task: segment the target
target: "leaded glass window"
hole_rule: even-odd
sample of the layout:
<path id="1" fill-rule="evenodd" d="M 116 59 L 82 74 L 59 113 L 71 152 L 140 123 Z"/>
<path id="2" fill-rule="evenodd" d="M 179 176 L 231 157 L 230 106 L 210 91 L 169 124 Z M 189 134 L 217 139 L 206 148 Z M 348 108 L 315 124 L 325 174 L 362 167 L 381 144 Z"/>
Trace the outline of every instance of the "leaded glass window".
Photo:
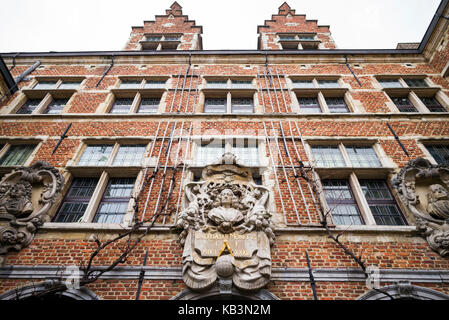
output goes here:
<path id="1" fill-rule="evenodd" d="M 404 80 L 410 88 L 411 87 L 429 87 L 425 80 L 423 79 L 404 79 Z"/>
<path id="2" fill-rule="evenodd" d="M 122 80 L 120 84 L 120 89 L 134 89 L 139 88 L 142 81 L 140 80 Z"/>
<path id="3" fill-rule="evenodd" d="M 204 166 L 211 163 L 215 161 L 222 156 L 225 152 L 225 141 L 214 141 L 209 143 L 202 142 L 201 144 L 198 144 L 197 153 L 195 162 L 197 166 Z"/>
<path id="4" fill-rule="evenodd" d="M 93 221 L 99 223 L 121 223 L 126 212 L 134 186 L 135 178 L 111 178 L 107 186 Z"/>
<path id="5" fill-rule="evenodd" d="M 423 97 L 421 98 L 420 98 L 424 105 L 428 108 L 430 112 L 447 112 L 447 111 L 438 101 L 435 97 Z"/>
<path id="6" fill-rule="evenodd" d="M 339 85 L 337 80 L 318 80 L 318 86 L 321 88 L 339 88 Z"/>
<path id="7" fill-rule="evenodd" d="M 39 81 L 33 89 L 55 89 L 56 87 L 57 81 Z"/>
<path id="8" fill-rule="evenodd" d="M 398 207 L 388 187 L 387 183 L 383 180 L 360 180 L 360 184 L 365 197 L 367 201 L 377 225 L 404 225 L 406 224 Z"/>
<path id="9" fill-rule="evenodd" d="M 44 113 L 47 114 L 60 114 L 68 102 L 69 99 L 53 99 L 45 110 Z"/>
<path id="10" fill-rule="evenodd" d="M 144 155 L 146 146 L 144 145 L 120 145 L 120 146 L 114 160 L 113 165 L 118 166 L 140 166 L 142 161 L 143 155 Z"/>
<path id="11" fill-rule="evenodd" d="M 78 163 L 79 166 L 101 166 L 106 165 L 112 151 L 113 147 L 112 145 L 88 145 L 84 151 Z"/>
<path id="12" fill-rule="evenodd" d="M 314 85 L 313 80 L 293 80 L 292 83 L 294 88 L 314 88 Z"/>
<path id="13" fill-rule="evenodd" d="M 316 166 L 321 167 L 345 167 L 346 165 L 344 161 L 343 157 L 338 146 L 311 146 L 316 165 Z"/>
<path id="14" fill-rule="evenodd" d="M 146 80 L 145 85 L 144 83 L 144 88 L 165 88 L 166 84 L 166 81 L 162 80 Z"/>
<path id="15" fill-rule="evenodd" d="M 205 105 L 204 112 L 207 113 L 226 113 L 227 111 L 227 99 L 225 98 L 206 98 L 205 101 Z"/>
<path id="16" fill-rule="evenodd" d="M 235 88 L 253 88 L 251 80 L 232 80 L 232 87 Z"/>
<path id="17" fill-rule="evenodd" d="M 372 147 L 356 146 L 345 146 L 346 150 L 351 162 L 353 167 L 381 167 L 381 163 L 378 158 L 373 148 Z"/>
<path id="18" fill-rule="evenodd" d="M 41 99 L 27 99 L 25 103 L 22 106 L 17 112 L 17 114 L 30 114 L 37 108 L 41 101 Z"/>
<path id="19" fill-rule="evenodd" d="M 137 112 L 138 113 L 144 114 L 151 113 L 157 113 L 159 107 L 160 101 L 160 99 L 158 98 L 142 98 L 138 109 Z"/>
<path id="20" fill-rule="evenodd" d="M 318 98 L 298 98 L 298 102 L 300 107 L 300 113 L 311 114 L 321 113 L 322 111 L 318 102 Z"/>
<path id="21" fill-rule="evenodd" d="M 348 180 L 323 180 L 322 183 L 326 200 L 335 224 L 338 225 L 359 225 L 363 224 L 363 221 Z"/>
<path id="22" fill-rule="evenodd" d="M 403 87 L 399 80 L 400 79 L 378 79 L 378 81 L 384 89 L 385 88 L 401 88 Z"/>
<path id="23" fill-rule="evenodd" d="M 35 147 L 35 145 L 11 145 L 3 156 L 0 160 L 0 166 L 19 166 L 24 164 L 33 151 Z"/>
<path id="24" fill-rule="evenodd" d="M 232 113 L 237 113 L 235 114 L 244 113 L 253 113 L 254 110 L 253 105 L 253 99 L 251 98 L 232 98 Z"/>
<path id="25" fill-rule="evenodd" d="M 76 89 L 80 86 L 81 82 L 82 81 L 64 81 L 60 84 L 59 89 Z"/>
<path id="26" fill-rule="evenodd" d="M 436 144 L 434 145 L 428 145 L 426 146 L 428 150 L 434 159 L 438 164 L 448 164 L 449 166 L 449 147 L 448 145 L 440 144 Z"/>
<path id="27" fill-rule="evenodd" d="M 402 112 L 418 112 L 416 108 L 407 97 L 393 97 L 392 100 L 395 104 L 401 113 Z"/>
<path id="28" fill-rule="evenodd" d="M 256 140 L 250 140 L 246 138 L 244 139 L 233 139 L 233 143 L 232 152 L 240 161 L 247 166 L 259 166 L 259 158 L 258 145 Z"/>
<path id="29" fill-rule="evenodd" d="M 335 97 L 333 98 L 326 98 L 326 102 L 329 109 L 330 113 L 349 113 L 350 111 L 348 107 L 345 102 L 344 98 L 339 97 Z"/>
<path id="30" fill-rule="evenodd" d="M 225 80 L 208 80 L 207 83 L 207 88 L 227 88 L 227 81 Z"/>
<path id="31" fill-rule="evenodd" d="M 54 222 L 79 222 L 84 214 L 98 182 L 98 178 L 75 178 L 67 194 L 64 199 L 59 211 L 54 220 Z"/>
<path id="32" fill-rule="evenodd" d="M 110 111 L 111 114 L 125 114 L 129 113 L 134 99 L 132 98 L 117 98 L 114 103 Z"/>

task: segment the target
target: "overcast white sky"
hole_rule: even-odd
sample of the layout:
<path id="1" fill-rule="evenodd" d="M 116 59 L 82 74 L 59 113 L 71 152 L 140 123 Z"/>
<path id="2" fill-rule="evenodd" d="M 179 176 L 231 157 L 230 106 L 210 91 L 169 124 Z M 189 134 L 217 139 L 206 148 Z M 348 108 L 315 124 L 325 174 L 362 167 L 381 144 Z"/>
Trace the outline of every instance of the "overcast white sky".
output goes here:
<path id="1" fill-rule="evenodd" d="M 172 4 L 173 0 L 129 0 L 123 1 L 109 0 L 9 0 L 1 0 L 0 21 L 0 52 L 71 51 L 95 51 L 122 50 L 128 38 L 132 26 L 142 26 L 144 20 L 153 20 L 156 14 L 165 14 L 165 10 Z M 398 42 L 420 42 L 441 0 L 290 0 L 287 1 L 297 14 L 306 14 L 308 19 L 316 19 L 321 25 L 330 25 L 334 39 L 339 49 L 382 49 L 395 48 Z M 198 25 L 203 26 L 203 46 L 204 50 L 223 49 L 256 49 L 257 41 L 257 26 L 261 25 L 275 13 L 284 1 L 262 0 L 178 0 L 185 14 Z"/>

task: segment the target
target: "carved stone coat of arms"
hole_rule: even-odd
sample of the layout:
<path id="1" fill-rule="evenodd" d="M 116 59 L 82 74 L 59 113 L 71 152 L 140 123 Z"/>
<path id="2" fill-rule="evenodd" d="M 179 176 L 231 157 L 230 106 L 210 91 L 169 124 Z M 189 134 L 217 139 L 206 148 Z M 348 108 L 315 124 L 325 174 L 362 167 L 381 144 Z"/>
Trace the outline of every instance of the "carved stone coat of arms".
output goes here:
<path id="1" fill-rule="evenodd" d="M 232 284 L 241 290 L 256 290 L 262 288 L 269 282 L 271 273 L 271 264 L 270 247 L 274 239 L 273 227 L 270 221 L 271 215 L 267 208 L 269 190 L 262 186 L 255 184 L 250 170 L 239 163 L 234 155 L 227 153 L 222 158 L 203 169 L 201 181 L 188 183 L 184 189 L 187 202 L 187 206 L 180 214 L 177 220 L 177 227 L 182 230 L 180 237 L 181 242 L 184 246 L 182 275 L 185 283 L 191 290 L 201 290 L 209 288 L 219 279 L 232 280 Z"/>

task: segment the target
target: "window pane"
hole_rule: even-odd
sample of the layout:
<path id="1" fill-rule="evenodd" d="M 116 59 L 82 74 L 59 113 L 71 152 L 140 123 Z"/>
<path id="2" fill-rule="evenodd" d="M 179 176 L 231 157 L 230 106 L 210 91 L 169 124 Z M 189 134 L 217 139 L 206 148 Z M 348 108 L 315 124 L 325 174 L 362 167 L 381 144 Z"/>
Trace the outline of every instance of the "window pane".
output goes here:
<path id="1" fill-rule="evenodd" d="M 385 88 L 401 88 L 403 87 L 401 83 L 400 83 L 398 79 L 379 79 L 378 81 L 384 89 Z"/>
<path id="2" fill-rule="evenodd" d="M 165 35 L 164 40 L 167 41 L 178 41 L 180 40 L 180 36 L 174 35 Z"/>
<path id="3" fill-rule="evenodd" d="M 208 80 L 207 83 L 207 88 L 227 88 L 227 81 L 225 80 Z"/>
<path id="4" fill-rule="evenodd" d="M 235 88 L 253 88 L 251 80 L 233 80 L 232 83 L 232 87 Z"/>
<path id="5" fill-rule="evenodd" d="M 226 98 L 206 98 L 204 112 L 207 113 L 226 113 L 226 106 L 227 102 Z"/>
<path id="6" fill-rule="evenodd" d="M 167 81 L 159 80 L 146 80 L 145 85 L 144 83 L 144 88 L 165 88 L 166 82 Z"/>
<path id="7" fill-rule="evenodd" d="M 146 114 L 147 113 L 157 113 L 159 107 L 160 99 L 158 98 L 142 98 L 138 109 L 137 112 L 138 113 Z"/>
<path id="8" fill-rule="evenodd" d="M 156 41 L 156 42 L 161 40 L 161 36 L 147 36 L 146 39 L 148 41 Z"/>
<path id="9" fill-rule="evenodd" d="M 323 180 L 322 183 L 325 197 L 334 221 L 338 225 L 360 225 L 364 223 L 360 215 L 358 207 L 354 198 L 348 181 L 346 180 Z"/>
<path id="10" fill-rule="evenodd" d="M 26 161 L 33 151 L 35 147 L 35 145 L 13 145 L 9 147 L 9 148 L 2 158 L 1 157 L 0 164 L 2 166 L 8 166 L 23 165 Z"/>
<path id="11" fill-rule="evenodd" d="M 439 164 L 449 164 L 449 146 L 445 145 L 429 145 L 427 146 L 426 146 L 428 150 L 431 154 L 435 161 Z"/>
<path id="12" fill-rule="evenodd" d="M 400 112 L 418 112 L 414 105 L 412 104 L 408 98 L 404 97 L 393 97 L 392 100 L 398 108 Z"/>
<path id="13" fill-rule="evenodd" d="M 215 161 L 222 156 L 225 152 L 225 143 L 226 142 L 222 141 L 221 142 L 203 143 L 200 145 L 198 145 L 198 148 L 195 162 L 197 166 L 204 166 L 209 164 Z"/>
<path id="14" fill-rule="evenodd" d="M 259 166 L 259 155 L 257 141 L 245 139 L 234 139 L 233 144 L 232 153 L 239 159 L 241 163 L 245 164 L 247 166 Z"/>
<path id="15" fill-rule="evenodd" d="M 27 99 L 27 100 L 17 112 L 17 114 L 31 114 L 37 107 L 40 104 L 41 100 L 42 99 Z"/>
<path id="16" fill-rule="evenodd" d="M 144 145 L 121 145 L 114 160 L 113 165 L 120 166 L 140 166 L 142 161 L 146 146 Z"/>
<path id="17" fill-rule="evenodd" d="M 121 99 L 116 99 L 110 111 L 111 114 L 125 114 L 129 113 L 130 110 L 134 99 L 132 98 L 119 98 Z"/>
<path id="18" fill-rule="evenodd" d="M 320 113 L 322 112 L 317 98 L 299 98 L 298 96 L 298 100 L 300 108 L 300 113 L 311 114 Z"/>
<path id="19" fill-rule="evenodd" d="M 405 222 L 388 187 L 387 183 L 383 180 L 360 180 L 360 183 L 362 190 L 369 205 L 377 225 L 405 225 Z"/>
<path id="20" fill-rule="evenodd" d="M 76 89 L 80 86 L 81 82 L 79 81 L 63 81 L 59 87 L 59 89 Z"/>
<path id="21" fill-rule="evenodd" d="M 57 81 L 39 81 L 35 87 L 32 89 L 55 89 Z"/>
<path id="22" fill-rule="evenodd" d="M 124 215 L 125 215 L 134 185 L 135 179 L 133 178 L 111 178 L 106 189 L 93 221 L 99 223 L 121 223 Z"/>
<path id="23" fill-rule="evenodd" d="M 90 145 L 86 147 L 86 148 L 83 154 L 78 163 L 79 166 L 97 166 L 106 165 L 113 148 L 113 146 L 109 145 Z"/>
<path id="24" fill-rule="evenodd" d="M 326 98 L 326 102 L 331 113 L 349 113 L 349 109 L 346 104 L 344 98 L 337 97 L 335 98 Z"/>
<path id="25" fill-rule="evenodd" d="M 428 85 L 425 81 L 424 79 L 404 79 L 404 80 L 410 88 L 411 87 L 428 87 Z"/>
<path id="26" fill-rule="evenodd" d="M 44 112 L 46 114 L 60 114 L 68 102 L 69 99 L 53 99 L 49 105 Z"/>
<path id="27" fill-rule="evenodd" d="M 98 182 L 98 178 L 75 178 L 67 194 L 59 211 L 54 220 L 54 222 L 79 222 L 83 216 L 94 191 Z"/>
<path id="28" fill-rule="evenodd" d="M 353 167 L 381 167 L 381 163 L 378 158 L 373 148 L 372 147 L 354 146 L 346 146 L 346 150 L 352 163 Z"/>
<path id="29" fill-rule="evenodd" d="M 293 80 L 293 87 L 296 88 L 314 88 L 314 85 L 312 80 Z"/>
<path id="30" fill-rule="evenodd" d="M 140 80 L 122 80 L 120 84 L 120 89 L 135 88 L 139 88 L 140 85 L 142 81 Z"/>
<path id="31" fill-rule="evenodd" d="M 438 101 L 435 97 L 422 97 L 421 100 L 424 104 L 429 110 L 431 112 L 447 112 L 447 111 Z"/>
<path id="32" fill-rule="evenodd" d="M 318 80 L 318 84 L 320 88 L 339 88 L 339 85 L 337 80 Z"/>
<path id="33" fill-rule="evenodd" d="M 232 101 L 232 113 L 253 113 L 253 99 L 249 98 L 233 98 Z"/>
<path id="34" fill-rule="evenodd" d="M 342 155 L 338 146 L 312 146 L 312 150 L 316 165 L 316 166 L 321 167 L 345 167 L 346 165 L 343 159 Z"/>
<path id="35" fill-rule="evenodd" d="M 279 35 L 279 38 L 281 41 L 296 40 L 296 36 L 294 35 Z"/>

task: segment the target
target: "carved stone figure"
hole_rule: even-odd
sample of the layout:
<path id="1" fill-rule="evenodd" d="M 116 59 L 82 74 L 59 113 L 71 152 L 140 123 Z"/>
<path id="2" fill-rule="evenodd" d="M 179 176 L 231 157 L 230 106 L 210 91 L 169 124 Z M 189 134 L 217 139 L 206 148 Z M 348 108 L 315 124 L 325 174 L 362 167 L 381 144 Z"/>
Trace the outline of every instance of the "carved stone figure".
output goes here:
<path id="1" fill-rule="evenodd" d="M 4 258 L 7 253 L 12 250 L 19 251 L 30 244 L 38 228 L 45 222 L 46 214 L 56 199 L 64 184 L 64 179 L 57 169 L 42 161 L 38 161 L 29 168 L 21 167 L 6 175 L 0 182 L 0 221 L 7 221 L 0 228 L 0 265 L 4 263 Z M 40 197 L 36 204 L 33 204 L 32 197 L 34 190 L 40 191 Z"/>
<path id="2" fill-rule="evenodd" d="M 418 232 L 426 239 L 430 247 L 442 256 L 449 256 L 449 191 L 449 167 L 442 165 L 433 165 L 427 160 L 422 158 L 418 158 L 409 162 L 398 174 L 393 181 L 393 185 L 398 191 L 401 201 L 404 203 L 414 216 Z M 429 180 L 433 183 L 429 185 Z M 423 200 L 421 202 L 420 195 Z"/>
<path id="3" fill-rule="evenodd" d="M 228 153 L 218 160 L 204 169 L 202 175 L 202 181 L 189 183 L 185 187 L 185 194 L 187 206 L 179 215 L 177 221 L 177 228 L 181 230 L 180 241 L 184 245 L 183 260 L 183 279 L 187 286 L 193 290 L 204 290 L 215 284 L 217 279 L 221 280 L 232 279 L 232 284 L 242 290 L 256 290 L 265 286 L 269 281 L 271 274 L 271 263 L 270 246 L 273 242 L 275 237 L 270 219 L 271 215 L 267 209 L 269 190 L 264 187 L 254 184 L 250 170 L 239 163 L 234 155 Z"/>

